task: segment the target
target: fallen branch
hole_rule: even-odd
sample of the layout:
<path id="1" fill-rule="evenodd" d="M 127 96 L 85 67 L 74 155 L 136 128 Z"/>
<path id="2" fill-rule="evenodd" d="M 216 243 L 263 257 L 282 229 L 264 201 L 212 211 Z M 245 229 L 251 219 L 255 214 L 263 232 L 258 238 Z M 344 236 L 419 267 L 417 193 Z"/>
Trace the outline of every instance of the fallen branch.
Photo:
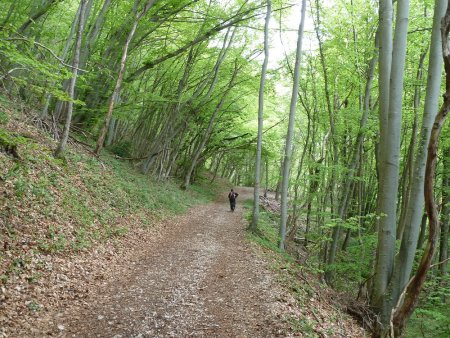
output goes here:
<path id="1" fill-rule="evenodd" d="M 135 158 L 133 157 L 122 157 L 118 155 L 115 155 L 114 158 L 122 160 L 131 160 L 129 161 L 136 160 L 142 160 L 147 159 L 148 156 Z"/>

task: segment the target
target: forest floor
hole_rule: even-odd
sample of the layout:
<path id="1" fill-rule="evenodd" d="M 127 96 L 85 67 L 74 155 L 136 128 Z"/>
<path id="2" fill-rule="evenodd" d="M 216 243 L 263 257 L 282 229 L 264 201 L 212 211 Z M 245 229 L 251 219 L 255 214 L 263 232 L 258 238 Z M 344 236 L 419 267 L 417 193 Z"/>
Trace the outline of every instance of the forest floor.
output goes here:
<path id="1" fill-rule="evenodd" d="M 305 321 L 309 319 L 301 317 L 307 312 L 299 310 L 292 294 L 278 283 L 278 278 L 261 248 L 246 239 L 244 212 L 242 201 L 251 197 L 251 189 L 241 187 L 237 211 L 230 212 L 225 197 L 212 203 L 194 207 L 185 215 L 174 217 L 161 226 L 158 232 L 141 239 L 137 246 L 133 245 L 127 255 L 108 266 L 103 276 L 94 283 L 87 285 L 82 299 L 65 302 L 31 322 L 26 330 L 18 333 L 22 335 L 39 336 L 84 337 L 258 337 L 328 336 L 361 337 L 365 334 L 362 329 L 348 318 L 339 324 L 337 319 L 333 320 L 325 313 L 320 313 L 320 307 L 312 301 L 308 306 L 318 308 L 321 319 L 317 329 L 312 327 L 309 332 L 300 332 L 288 318 Z"/>
<path id="2" fill-rule="evenodd" d="M 175 218 L 164 228 L 163 233 L 135 251 L 134 257 L 129 257 L 129 263 L 111 272 L 111 276 L 89 291 L 90 296 L 83 305 L 67 309 L 43 321 L 48 323 L 47 334 L 82 337 L 186 337 L 190 336 L 251 337 L 264 337 L 282 335 L 287 333 L 280 319 L 283 313 L 282 292 L 264 260 L 245 239 L 242 205 L 233 213 L 228 210 L 227 201 L 223 200 L 193 208 L 186 215 Z M 240 197 L 241 201 L 249 196 L 250 191 L 244 190 Z"/>
<path id="3" fill-rule="evenodd" d="M 72 143 L 64 161 L 54 159 L 50 152 L 56 145 L 50 137 L 15 113 L 8 102 L 0 100 L 0 112 L 6 112 L 8 119 L 0 124 L 0 140 L 17 143 L 18 160 L 0 148 L 0 337 L 189 337 L 364 337 L 365 331 L 345 313 L 345 302 L 341 296 L 318 282 L 317 273 L 310 272 L 290 255 L 277 252 L 276 247 L 278 221 L 274 221 L 256 236 L 248 234 L 245 201 L 252 197 L 252 189 L 237 187 L 239 194 L 237 210 L 230 213 L 227 199 L 226 182 L 211 186 L 209 179 L 187 191 L 181 191 L 175 182 L 158 182 L 138 173 L 129 165 L 107 154 L 99 161 L 76 142 Z M 209 203 L 220 187 L 223 196 Z"/>

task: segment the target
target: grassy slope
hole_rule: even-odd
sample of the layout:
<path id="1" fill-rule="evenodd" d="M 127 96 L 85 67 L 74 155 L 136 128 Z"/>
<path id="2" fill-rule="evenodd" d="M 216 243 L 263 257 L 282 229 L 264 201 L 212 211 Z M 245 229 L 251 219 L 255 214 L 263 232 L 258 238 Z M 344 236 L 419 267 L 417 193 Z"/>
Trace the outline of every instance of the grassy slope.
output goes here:
<path id="1" fill-rule="evenodd" d="M 22 317 L 32 316 L 56 302 L 57 294 L 53 295 L 45 289 L 47 283 L 58 283 L 61 278 L 53 277 L 64 272 L 70 260 L 76 260 L 78 256 L 90 256 L 84 262 L 103 258 L 100 248 L 106 253 L 125 237 L 148 231 L 161 220 L 175 214 L 184 212 L 191 206 L 211 200 L 215 195 L 214 187 L 195 185 L 188 191 L 181 191 L 178 187 L 178 182 L 159 182 L 141 174 L 128 163 L 116 159 L 106 152 L 99 161 L 83 148 L 75 143 L 70 144 L 64 160 L 56 159 L 51 155 L 56 143 L 42 131 L 23 122 L 25 116 L 14 110 L 14 105 L 4 97 L 0 96 L 0 287 L 0 327 L 8 332 L 7 326 L 20 326 L 15 315 Z M 15 159 L 6 150 L 14 145 L 21 159 Z M 71 273 L 67 272 L 62 279 L 70 277 Z"/>

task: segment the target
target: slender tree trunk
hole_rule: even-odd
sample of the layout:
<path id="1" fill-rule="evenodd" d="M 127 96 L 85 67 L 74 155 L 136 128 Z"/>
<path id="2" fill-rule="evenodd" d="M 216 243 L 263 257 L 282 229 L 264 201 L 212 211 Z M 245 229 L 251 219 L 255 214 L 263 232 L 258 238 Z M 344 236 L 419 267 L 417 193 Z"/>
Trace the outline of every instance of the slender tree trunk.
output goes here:
<path id="1" fill-rule="evenodd" d="M 254 232 L 257 228 L 259 217 L 259 198 L 261 166 L 262 140 L 264 108 L 264 94 L 266 75 L 269 56 L 269 25 L 271 10 L 271 0 L 267 0 L 267 8 L 264 32 L 264 48 L 265 58 L 262 67 L 259 92 L 258 111 L 258 122 L 257 145 L 256 153 L 254 193 L 253 210 L 252 221 L 249 229 Z"/>
<path id="2" fill-rule="evenodd" d="M 80 0 L 80 16 L 78 26 L 75 49 L 74 50 L 74 56 L 72 66 L 73 68 L 72 77 L 70 81 L 68 92 L 70 100 L 68 103 L 68 109 L 62 137 L 57 148 L 54 153 L 54 157 L 60 157 L 65 149 L 68 140 L 71 122 L 72 118 L 73 106 L 74 95 L 78 72 L 79 59 L 85 20 L 85 10 L 86 0 Z"/>
<path id="3" fill-rule="evenodd" d="M 294 80 L 290 106 L 288 129 L 286 140 L 285 152 L 283 164 L 283 169 L 281 191 L 281 213 L 280 236 L 279 249 L 284 250 L 285 248 L 286 231 L 288 208 L 288 195 L 289 181 L 290 165 L 292 154 L 293 133 L 294 129 L 296 108 L 298 94 L 300 75 L 300 71 L 302 52 L 302 45 L 304 26 L 306 6 L 306 0 L 302 0 L 301 17 L 298 32 L 295 67 L 294 70 Z"/>
<path id="4" fill-rule="evenodd" d="M 408 151 L 402 179 L 402 202 L 401 211 L 399 219 L 399 224 L 397 230 L 397 239 L 401 241 L 406 224 L 407 218 L 405 217 L 411 196 L 411 191 L 413 184 L 414 163 L 413 160 L 417 141 L 416 139 L 418 120 L 418 110 L 420 106 L 420 91 L 423 71 L 423 64 L 426 54 L 425 50 L 420 56 L 416 79 L 418 83 L 415 88 L 414 93 L 414 119 L 411 134 L 410 143 L 408 147 Z M 438 75 L 433 72 L 433 67 L 429 67 L 429 82 L 438 81 L 439 85 L 436 89 L 436 106 L 430 111 L 437 111 L 438 101 L 437 97 L 439 92 L 441 70 L 441 65 L 438 69 Z M 439 28 L 437 28 L 437 35 L 439 39 L 436 50 L 441 51 Z M 430 66 L 434 60 L 438 60 L 442 66 L 441 58 L 440 56 L 436 59 L 430 58 Z M 416 162 L 423 151 L 419 149 L 419 153 Z M 425 107 L 425 116 L 427 109 L 430 107 Z M 424 163 L 426 156 L 422 158 Z M 431 128 L 431 119 L 430 124 L 428 128 Z M 424 129 L 424 120 L 422 123 Z M 423 144 L 423 149 L 425 148 L 425 144 Z M 423 186 L 423 182 L 419 185 Z M 437 80 L 435 76 L 435 75 L 437 75 Z"/>
<path id="5" fill-rule="evenodd" d="M 143 9 L 140 13 L 136 16 L 129 34 L 128 35 L 124 46 L 117 80 L 110 101 L 106 117 L 98 138 L 95 150 L 96 157 L 97 155 L 98 157 L 103 147 L 106 135 L 111 119 L 115 103 L 118 98 L 120 94 L 123 79 L 125 71 L 126 61 L 127 61 L 129 44 L 133 38 L 137 28 L 139 21 L 147 12 L 152 6 L 155 0 L 148 0 Z"/>
<path id="6" fill-rule="evenodd" d="M 392 0 L 381 0 L 380 5 L 380 79 L 379 83 L 380 91 L 380 114 L 379 185 L 378 205 L 377 212 L 380 216 L 378 223 L 378 242 L 375 269 L 374 287 L 372 295 L 372 304 L 377 310 L 380 316 L 380 321 L 377 329 L 379 334 L 383 334 L 388 328 L 390 311 L 387 307 L 385 296 L 390 279 L 392 275 L 395 250 L 396 228 L 396 219 L 399 165 L 402 104 L 404 66 L 406 50 L 406 42 L 408 22 L 409 0 L 397 0 L 397 12 L 394 43 L 396 47 L 395 53 L 392 53 Z"/>
<path id="7" fill-rule="evenodd" d="M 391 282 L 392 286 L 392 294 L 387 297 L 387 302 L 392 301 L 390 308 L 397 303 L 399 297 L 409 280 L 413 265 L 423 212 L 424 202 L 424 182 L 425 168 L 427 157 L 427 150 L 426 145 L 428 144 L 433 123 L 435 119 L 439 103 L 439 92 L 441 84 L 442 58 L 442 45 L 439 32 L 439 28 L 441 19 L 445 13 L 446 5 L 446 0 L 438 0 L 435 4 L 435 10 L 433 26 L 433 32 L 428 73 L 427 91 L 425 101 L 424 112 L 419 140 L 417 155 L 415 160 L 411 192 L 406 211 L 405 219 L 405 227 L 399 253 L 396 258 L 395 263 L 394 274 Z"/>
<path id="8" fill-rule="evenodd" d="M 108 128 L 107 137 L 105 142 L 105 146 L 110 146 L 113 142 L 115 140 L 116 128 L 116 124 L 117 120 L 113 118 L 112 117 L 110 124 Z"/>
<path id="9" fill-rule="evenodd" d="M 446 81 L 445 86 L 444 101 L 435 119 L 429 140 L 425 176 L 426 177 L 424 190 L 425 198 L 425 206 L 429 221 L 429 233 L 428 242 L 416 272 L 414 276 L 408 284 L 404 293 L 404 298 L 403 303 L 396 308 L 393 314 L 392 319 L 394 332 L 396 336 L 400 336 L 403 332 L 406 322 L 409 318 L 414 310 L 418 300 L 420 292 L 424 284 L 427 272 L 431 265 L 432 259 L 436 249 L 436 244 L 438 237 L 439 227 L 438 210 L 433 192 L 434 188 L 438 146 L 440 133 L 443 125 L 450 110 L 450 52 L 448 39 L 450 28 L 450 7 L 448 3 L 445 15 L 442 20 L 441 37 Z"/>

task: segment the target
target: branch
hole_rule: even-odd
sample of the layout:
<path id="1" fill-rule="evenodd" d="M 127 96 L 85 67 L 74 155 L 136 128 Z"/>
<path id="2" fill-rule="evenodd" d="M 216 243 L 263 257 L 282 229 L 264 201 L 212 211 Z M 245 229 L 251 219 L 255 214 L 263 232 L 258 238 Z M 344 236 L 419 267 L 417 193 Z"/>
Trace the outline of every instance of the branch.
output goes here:
<path id="1" fill-rule="evenodd" d="M 24 41 L 29 43 L 33 43 L 34 45 L 42 48 L 46 50 L 51 53 L 52 56 L 59 61 L 62 65 L 72 69 L 76 69 L 78 71 L 84 72 L 88 72 L 87 70 L 81 69 L 68 64 L 64 62 L 64 60 L 57 56 L 56 53 L 46 46 L 36 41 L 33 41 L 33 42 L 26 38 L 18 37 L 11 37 L 13 38 L 9 38 L 3 39 L 8 41 L 15 40 Z"/>
<path id="2" fill-rule="evenodd" d="M 447 262 L 450 261 L 450 258 L 448 258 L 440 262 L 434 264 L 429 267 L 432 268 L 436 266 L 438 266 Z"/>
<path id="3" fill-rule="evenodd" d="M 237 18 L 234 19 L 225 24 L 223 23 L 212 28 L 202 35 L 187 43 L 183 46 L 155 60 L 145 62 L 143 66 L 139 68 L 124 81 L 129 82 L 133 80 L 138 76 L 147 70 L 152 68 L 160 63 L 161 63 L 186 51 L 191 47 L 208 39 L 216 34 L 222 30 L 232 26 L 242 21 L 245 21 L 255 16 L 242 17 L 247 14 L 258 9 L 260 7 L 253 7 L 244 12 L 236 14 Z"/>
<path id="4" fill-rule="evenodd" d="M 28 68 L 22 67 L 15 67 L 17 68 L 13 68 L 9 70 L 6 74 L 1 77 L 0 76 L 0 80 L 2 80 L 12 73 L 13 72 L 17 70 L 28 70 Z"/>

